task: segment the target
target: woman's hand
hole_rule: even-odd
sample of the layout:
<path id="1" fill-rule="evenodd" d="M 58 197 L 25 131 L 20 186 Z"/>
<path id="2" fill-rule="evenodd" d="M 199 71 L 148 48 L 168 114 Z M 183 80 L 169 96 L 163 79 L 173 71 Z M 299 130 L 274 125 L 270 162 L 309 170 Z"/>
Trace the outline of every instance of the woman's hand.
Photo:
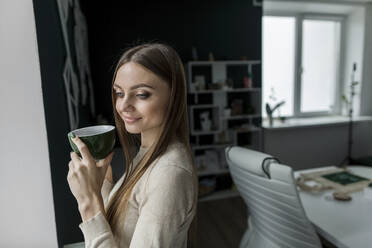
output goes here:
<path id="1" fill-rule="evenodd" d="M 103 209 L 103 201 L 101 195 L 101 190 L 107 169 L 112 159 L 114 153 L 109 154 L 106 158 L 96 162 L 90 153 L 86 145 L 77 137 L 72 139 L 78 148 L 82 156 L 82 160 L 75 152 L 71 152 L 71 160 L 69 163 L 69 170 L 67 178 L 70 189 L 78 203 L 80 212 L 82 213 L 83 220 L 93 216 L 83 216 L 85 212 L 90 212 L 91 215 L 96 213 L 92 213 L 92 209 L 97 213 L 98 211 Z"/>
<path id="2" fill-rule="evenodd" d="M 106 172 L 105 179 L 108 180 L 112 185 L 113 183 L 113 178 L 112 169 L 111 165 L 109 165 Z"/>

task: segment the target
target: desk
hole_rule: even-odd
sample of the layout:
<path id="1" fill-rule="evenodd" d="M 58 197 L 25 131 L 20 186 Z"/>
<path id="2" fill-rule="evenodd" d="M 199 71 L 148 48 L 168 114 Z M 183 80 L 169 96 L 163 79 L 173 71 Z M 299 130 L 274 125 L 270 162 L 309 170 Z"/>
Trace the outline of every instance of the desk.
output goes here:
<path id="1" fill-rule="evenodd" d="M 333 190 L 326 191 L 318 194 L 313 194 L 299 190 L 299 194 L 303 204 L 306 213 L 311 222 L 315 225 L 317 232 L 333 244 L 340 248 L 361 248 L 372 247 L 372 188 L 367 188 L 363 191 L 352 193 L 352 201 L 346 202 L 342 202 L 331 199 Z M 352 173 L 364 177 L 372 179 L 372 167 L 358 166 L 350 166 L 349 168 Z M 296 178 L 301 173 L 312 172 L 336 167 L 322 167 L 324 168 L 297 171 L 294 173 Z"/>

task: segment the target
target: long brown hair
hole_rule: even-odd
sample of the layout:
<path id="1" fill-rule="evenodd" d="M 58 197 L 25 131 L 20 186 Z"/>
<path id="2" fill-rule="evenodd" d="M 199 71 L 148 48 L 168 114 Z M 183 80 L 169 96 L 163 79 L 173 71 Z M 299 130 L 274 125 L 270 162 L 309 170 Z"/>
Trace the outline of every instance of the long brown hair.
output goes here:
<path id="1" fill-rule="evenodd" d="M 135 185 L 146 171 L 153 161 L 165 152 L 171 140 L 175 138 L 187 147 L 190 157 L 190 161 L 193 161 L 189 143 L 189 131 L 187 109 L 187 103 L 186 80 L 183 65 L 176 51 L 169 46 L 157 43 L 140 45 L 129 49 L 120 57 L 115 70 L 112 83 L 112 100 L 115 122 L 119 138 L 126 160 L 125 176 L 123 183 L 111 199 L 107 206 L 106 217 L 114 233 L 117 228 L 118 221 L 125 219 L 125 215 L 127 210 L 128 201 Z M 161 126 L 161 130 L 158 137 L 151 146 L 148 151 L 134 170 L 132 162 L 135 154 L 132 149 L 139 146 L 139 135 L 128 133 L 123 122 L 116 110 L 116 98 L 113 87 L 117 72 L 121 66 L 129 62 L 134 62 L 143 66 L 168 83 L 170 91 L 170 96 L 165 117 Z M 195 165 L 193 164 L 195 199 L 195 206 L 197 201 L 197 179 Z M 196 224 L 194 220 L 193 226 Z"/>

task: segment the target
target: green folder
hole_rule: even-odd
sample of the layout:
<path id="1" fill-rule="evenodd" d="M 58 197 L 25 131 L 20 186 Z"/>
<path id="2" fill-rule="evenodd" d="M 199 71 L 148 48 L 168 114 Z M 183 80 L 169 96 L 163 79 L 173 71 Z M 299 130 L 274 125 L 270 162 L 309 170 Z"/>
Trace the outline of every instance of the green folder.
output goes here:
<path id="1" fill-rule="evenodd" d="M 331 181 L 338 183 L 342 185 L 346 185 L 359 182 L 362 181 L 369 180 L 369 179 L 352 174 L 348 172 L 339 172 L 335 173 L 323 175 L 321 176 Z"/>

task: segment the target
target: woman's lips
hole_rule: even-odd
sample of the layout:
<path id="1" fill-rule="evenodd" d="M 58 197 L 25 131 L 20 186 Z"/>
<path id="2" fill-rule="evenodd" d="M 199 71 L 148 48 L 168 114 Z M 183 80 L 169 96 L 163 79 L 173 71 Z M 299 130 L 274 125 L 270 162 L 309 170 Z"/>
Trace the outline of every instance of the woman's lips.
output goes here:
<path id="1" fill-rule="evenodd" d="M 131 124 L 135 122 L 140 119 L 142 118 L 125 117 L 125 115 L 123 118 L 126 123 Z"/>

